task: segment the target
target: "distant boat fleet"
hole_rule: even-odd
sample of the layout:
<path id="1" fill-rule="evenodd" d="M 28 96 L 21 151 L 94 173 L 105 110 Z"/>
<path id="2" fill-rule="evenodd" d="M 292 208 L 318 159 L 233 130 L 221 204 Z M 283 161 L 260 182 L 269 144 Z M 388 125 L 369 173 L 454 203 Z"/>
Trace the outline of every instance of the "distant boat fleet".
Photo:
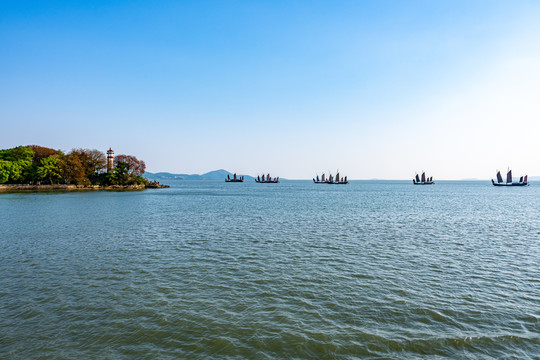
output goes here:
<path id="1" fill-rule="evenodd" d="M 509 169 L 507 173 L 506 182 L 503 181 L 500 171 L 497 171 L 496 177 L 497 181 L 491 179 L 492 184 L 495 186 L 528 186 L 528 175 L 521 176 L 518 182 L 513 182 L 512 174 L 512 170 Z M 312 181 L 316 184 L 348 184 L 349 182 L 346 176 L 341 178 L 338 170 L 334 176 L 330 173 L 328 177 L 323 172 L 321 178 L 318 174 Z M 427 177 L 424 170 L 421 175 L 415 174 L 413 181 L 413 185 L 431 185 L 435 184 L 433 177 Z M 279 183 L 279 177 L 272 177 L 268 173 L 265 177 L 264 173 L 263 175 L 258 175 L 255 179 L 255 183 Z M 244 176 L 237 176 L 235 172 L 231 178 L 229 174 L 225 179 L 225 182 L 244 182 Z"/>

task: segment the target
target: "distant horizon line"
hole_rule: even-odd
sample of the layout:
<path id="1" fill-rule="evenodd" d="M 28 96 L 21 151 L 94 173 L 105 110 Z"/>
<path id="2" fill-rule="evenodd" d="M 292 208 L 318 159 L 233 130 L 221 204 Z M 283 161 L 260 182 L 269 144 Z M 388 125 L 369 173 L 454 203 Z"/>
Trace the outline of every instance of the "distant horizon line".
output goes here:
<path id="1" fill-rule="evenodd" d="M 206 172 L 202 174 L 198 174 L 194 173 L 193 174 L 185 173 L 174 173 L 166 171 L 151 172 L 149 171 L 145 172 L 152 175 L 161 174 L 169 174 L 173 176 L 205 176 L 203 175 L 219 172 L 225 172 L 232 175 L 232 173 L 227 170 L 223 169 L 219 169 Z M 373 178 L 367 179 L 348 179 L 351 181 L 412 181 L 413 178 L 405 179 L 395 179 Z M 433 181 L 489 181 L 493 178 L 465 178 L 463 179 L 436 179 Z M 284 178 L 280 177 L 279 176 L 280 180 L 291 181 L 297 180 L 300 181 L 309 181 L 313 178 Z M 529 181 L 536 181 L 540 180 L 540 176 L 529 176 Z M 237 173 L 238 176 L 246 176 L 254 178 L 257 176 L 247 174 Z M 219 181 L 220 179 L 184 179 L 187 180 L 215 180 Z"/>
<path id="2" fill-rule="evenodd" d="M 482 179 L 476 178 L 474 179 L 434 179 L 435 184 L 437 181 L 452 182 L 452 181 L 459 182 L 478 182 L 491 181 L 491 178 Z M 401 181 L 412 181 L 412 179 L 388 179 L 372 178 L 370 179 L 347 179 L 350 181 Z M 173 180 L 196 181 L 221 181 L 224 179 L 192 179 L 170 178 L 165 178 L 162 180 Z M 280 180 L 285 181 L 311 181 L 314 179 L 300 178 L 285 178 L 279 177 Z M 529 181 L 540 181 L 540 176 L 529 176 Z M 255 176 L 244 174 L 237 174 L 237 176 L 246 176 L 253 177 Z M 156 173 L 150 172 L 146 172 L 153 175 Z M 189 174 L 192 175 L 200 175 L 198 174 Z M 145 173 L 143 176 L 147 175 Z M 182 175 L 181 173 L 177 175 Z"/>

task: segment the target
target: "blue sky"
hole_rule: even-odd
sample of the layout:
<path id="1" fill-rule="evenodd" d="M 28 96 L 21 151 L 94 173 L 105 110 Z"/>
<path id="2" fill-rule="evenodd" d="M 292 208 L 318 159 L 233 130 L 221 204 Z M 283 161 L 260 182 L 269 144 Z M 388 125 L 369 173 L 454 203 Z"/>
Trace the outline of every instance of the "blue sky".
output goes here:
<path id="1" fill-rule="evenodd" d="M 80 146 L 131 154 L 145 160 L 149 171 L 200 173 L 221 168 L 246 174 L 270 173 L 288 178 L 311 178 L 317 173 L 337 169 L 355 179 L 410 179 L 416 171 L 425 170 L 438 179 L 489 178 L 499 169 L 513 168 L 515 173 L 540 174 L 540 101 L 540 2 L 530 1 L 158 1 L 0 1 L 0 148 L 32 143 L 67 150 Z"/>

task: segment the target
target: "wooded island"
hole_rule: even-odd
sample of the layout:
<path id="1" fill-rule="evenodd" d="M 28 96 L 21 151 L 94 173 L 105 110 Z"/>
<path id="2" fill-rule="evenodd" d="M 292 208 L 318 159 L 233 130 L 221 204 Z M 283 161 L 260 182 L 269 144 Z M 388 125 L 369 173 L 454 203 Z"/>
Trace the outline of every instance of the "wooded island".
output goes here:
<path id="1" fill-rule="evenodd" d="M 104 188 L 108 187 L 119 188 L 130 188 L 163 187 L 156 183 L 150 183 L 143 175 L 146 167 L 145 162 L 131 155 L 118 155 L 113 159 L 113 153 L 110 149 L 108 158 L 102 151 L 94 149 L 73 149 L 67 153 L 63 151 L 36 145 L 30 145 L 0 150 L 0 184 L 41 186 L 46 185 L 74 185 L 78 188 Z M 60 188 L 55 186 L 54 189 Z"/>

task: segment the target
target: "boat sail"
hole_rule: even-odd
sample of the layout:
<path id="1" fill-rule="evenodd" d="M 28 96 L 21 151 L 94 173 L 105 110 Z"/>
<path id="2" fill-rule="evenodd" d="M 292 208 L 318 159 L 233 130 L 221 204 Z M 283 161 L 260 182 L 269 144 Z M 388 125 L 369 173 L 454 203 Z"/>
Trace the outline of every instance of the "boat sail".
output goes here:
<path id="1" fill-rule="evenodd" d="M 313 178 L 313 182 L 319 184 L 323 184 L 321 183 L 328 184 L 348 184 L 347 176 L 343 177 L 340 178 L 339 171 L 337 171 L 335 177 L 330 173 L 327 179 L 324 172 L 319 180 L 319 175 L 316 175 L 316 178 Z"/>
<path id="2" fill-rule="evenodd" d="M 501 175 L 500 171 L 497 171 L 496 178 L 497 178 L 497 182 L 495 182 L 492 178 L 491 180 L 493 185 L 496 186 L 527 186 L 529 185 L 528 180 L 528 175 L 520 176 L 519 181 L 514 183 L 513 180 L 512 174 L 512 170 L 509 169 L 507 173 L 506 180 L 506 182 L 503 182 L 503 179 Z"/>
<path id="3" fill-rule="evenodd" d="M 426 177 L 426 175 L 424 171 L 423 170 L 421 177 L 421 179 L 417 172 L 415 176 L 413 179 L 413 184 L 418 185 L 429 185 L 434 184 L 433 177 Z"/>

